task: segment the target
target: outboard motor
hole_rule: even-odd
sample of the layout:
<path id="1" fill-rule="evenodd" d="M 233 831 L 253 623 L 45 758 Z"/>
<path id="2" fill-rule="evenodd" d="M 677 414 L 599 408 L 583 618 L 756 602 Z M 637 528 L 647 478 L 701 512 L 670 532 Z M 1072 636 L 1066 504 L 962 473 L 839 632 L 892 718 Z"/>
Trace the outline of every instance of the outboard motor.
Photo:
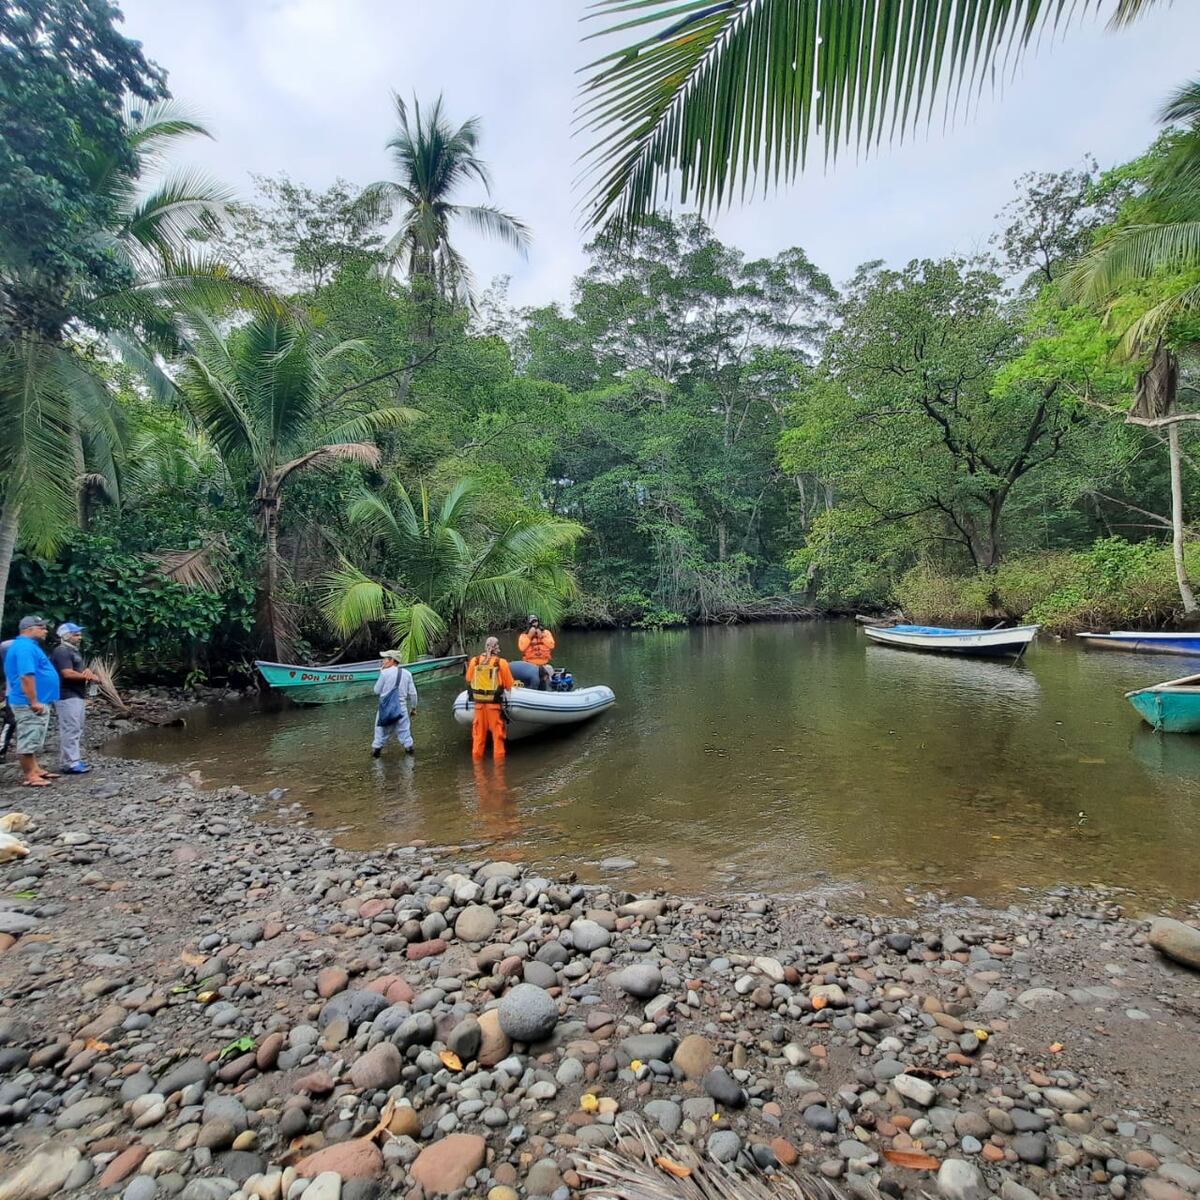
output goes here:
<path id="1" fill-rule="evenodd" d="M 550 681 L 550 690 L 558 692 L 568 692 L 572 691 L 574 686 L 573 675 L 569 672 L 563 669 L 556 669 Z"/>

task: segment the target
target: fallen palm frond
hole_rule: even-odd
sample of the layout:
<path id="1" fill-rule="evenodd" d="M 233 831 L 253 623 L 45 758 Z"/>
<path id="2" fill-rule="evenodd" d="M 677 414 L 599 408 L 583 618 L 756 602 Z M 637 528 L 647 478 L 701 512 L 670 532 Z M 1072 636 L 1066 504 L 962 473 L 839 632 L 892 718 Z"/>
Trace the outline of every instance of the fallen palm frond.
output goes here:
<path id="1" fill-rule="evenodd" d="M 88 669 L 96 675 L 99 688 L 101 693 L 110 704 L 119 711 L 125 714 L 130 714 L 131 710 L 119 693 L 115 684 L 115 677 L 118 665 L 116 660 L 98 657 L 91 660 L 88 664 Z"/>
<path id="2" fill-rule="evenodd" d="M 165 716 L 148 710 L 143 703 L 128 704 L 121 696 L 114 682 L 118 671 L 118 660 L 98 657 L 91 660 L 86 666 L 97 676 L 97 682 L 101 695 L 121 716 L 159 726 L 183 724 L 182 718 L 178 716 Z"/>
<path id="3" fill-rule="evenodd" d="M 150 556 L 158 572 L 168 579 L 190 589 L 199 589 L 215 592 L 220 591 L 228 581 L 230 548 L 225 536 L 221 533 L 198 547 L 178 550 L 167 549 Z"/>
<path id="4" fill-rule="evenodd" d="M 622 1115 L 617 1121 L 618 1143 L 616 1148 L 599 1148 L 575 1156 L 575 1169 L 587 1181 L 593 1184 L 584 1195 L 611 1200 L 844 1200 L 847 1194 L 829 1182 L 810 1173 L 797 1173 L 782 1167 L 761 1171 L 703 1160 L 693 1148 L 659 1141 L 639 1119 Z M 875 1190 L 860 1182 L 853 1193 L 860 1197 L 879 1197 Z"/>

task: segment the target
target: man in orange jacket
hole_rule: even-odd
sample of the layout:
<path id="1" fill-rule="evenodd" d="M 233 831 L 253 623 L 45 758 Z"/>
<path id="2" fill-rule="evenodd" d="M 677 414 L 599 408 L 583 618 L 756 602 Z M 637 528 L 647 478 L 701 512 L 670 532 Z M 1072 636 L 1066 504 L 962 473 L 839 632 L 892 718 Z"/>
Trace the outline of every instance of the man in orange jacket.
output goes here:
<path id="1" fill-rule="evenodd" d="M 506 758 L 506 733 L 503 703 L 505 693 L 514 687 L 514 679 L 508 662 L 499 655 L 500 645 L 498 638 L 490 637 L 486 640 L 484 653 L 471 658 L 466 669 L 468 695 L 474 706 L 474 715 L 472 727 L 472 758 L 477 761 L 484 758 L 490 732 L 494 760 L 500 762 Z"/>
<path id="2" fill-rule="evenodd" d="M 535 614 L 529 614 L 526 631 L 520 634 L 518 641 L 518 647 L 525 662 L 534 665 L 538 670 L 538 686 L 540 690 L 545 690 L 552 673 L 550 662 L 556 644 L 553 632 L 542 627 L 539 617 Z"/>

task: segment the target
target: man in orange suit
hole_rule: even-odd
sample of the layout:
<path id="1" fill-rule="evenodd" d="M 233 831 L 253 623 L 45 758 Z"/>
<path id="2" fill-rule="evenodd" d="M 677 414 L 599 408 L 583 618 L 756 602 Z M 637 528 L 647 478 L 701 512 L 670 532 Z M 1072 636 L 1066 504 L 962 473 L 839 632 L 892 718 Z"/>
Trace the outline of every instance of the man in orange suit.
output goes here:
<path id="1" fill-rule="evenodd" d="M 508 662 L 500 656 L 500 642 L 495 636 L 486 639 L 484 653 L 471 658 L 466 669 L 468 695 L 474 706 L 474 715 L 472 729 L 472 758 L 477 761 L 484 758 L 490 733 L 494 761 L 501 762 L 506 756 L 506 732 L 503 705 L 505 694 L 514 687 L 514 679 Z"/>
<path id="2" fill-rule="evenodd" d="M 525 662 L 534 665 L 538 671 L 538 686 L 540 690 L 545 690 L 552 674 L 551 657 L 556 645 L 552 631 L 544 628 L 536 614 L 529 614 L 526 631 L 520 634 L 518 641 L 518 647 Z"/>

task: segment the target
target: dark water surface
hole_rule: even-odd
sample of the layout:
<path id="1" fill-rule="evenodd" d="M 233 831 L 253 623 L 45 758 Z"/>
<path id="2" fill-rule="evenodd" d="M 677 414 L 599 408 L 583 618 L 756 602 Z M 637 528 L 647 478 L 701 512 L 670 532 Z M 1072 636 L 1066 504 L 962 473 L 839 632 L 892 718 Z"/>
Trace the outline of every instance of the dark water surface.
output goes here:
<path id="1" fill-rule="evenodd" d="M 887 894 L 915 885 L 998 900 L 1022 887 L 1091 882 L 1131 887 L 1147 900 L 1200 898 L 1200 737 L 1154 734 L 1122 699 L 1128 689 L 1200 669 L 1187 659 L 1090 651 L 1045 640 L 1018 666 L 913 653 L 870 644 L 852 623 L 830 622 L 655 632 L 564 635 L 558 657 L 580 683 L 609 682 L 618 696 L 618 707 L 568 734 L 515 743 L 503 768 L 470 763 L 467 732 L 451 721 L 454 680 L 422 686 L 415 758 L 369 756 L 373 701 L 316 706 L 234 704 L 194 710 L 186 728 L 137 731 L 110 743 L 110 752 L 195 768 L 207 786 L 240 785 L 255 793 L 280 786 L 347 846 L 368 847 L 422 837 L 437 842 L 491 840 L 499 853 L 590 876 L 605 856 L 636 859 L 628 880 L 694 891 L 734 884 L 774 891 L 853 883 Z"/>

